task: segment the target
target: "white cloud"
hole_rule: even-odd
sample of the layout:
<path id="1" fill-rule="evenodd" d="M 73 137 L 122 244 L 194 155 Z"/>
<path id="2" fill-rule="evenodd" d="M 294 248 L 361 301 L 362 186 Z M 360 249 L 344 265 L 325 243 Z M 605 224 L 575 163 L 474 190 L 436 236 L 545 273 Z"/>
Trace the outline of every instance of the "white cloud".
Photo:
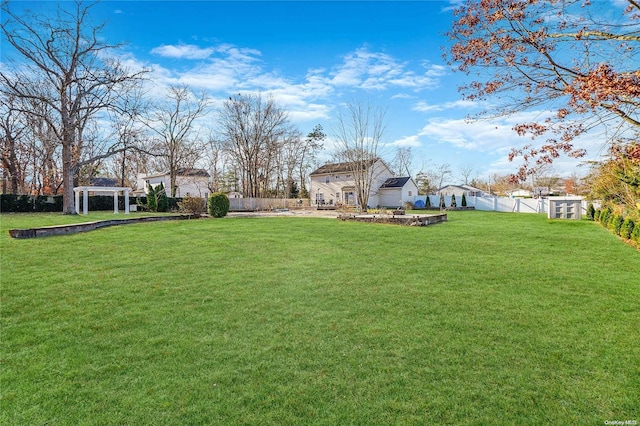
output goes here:
<path id="1" fill-rule="evenodd" d="M 405 62 L 399 62 L 389 54 L 377 52 L 370 52 L 367 48 L 363 47 L 343 57 L 343 63 L 335 67 L 330 74 L 330 83 L 335 86 L 350 86 L 363 89 L 374 90 L 384 90 L 394 87 L 410 88 L 417 90 L 438 87 L 439 79 L 444 73 L 444 67 L 434 65 L 426 66 L 426 71 L 421 74 L 407 69 L 409 64 Z"/>
<path id="2" fill-rule="evenodd" d="M 414 135 L 412 136 L 404 137 L 393 142 L 390 145 L 398 147 L 417 147 L 421 146 L 420 140 L 418 135 Z"/>
<path id="3" fill-rule="evenodd" d="M 201 48 L 194 45 L 181 44 L 179 45 L 163 45 L 156 47 L 151 50 L 151 53 L 159 56 L 180 59 L 204 59 L 210 57 L 215 51 L 215 49 L 211 47 L 207 48 Z"/>
<path id="4" fill-rule="evenodd" d="M 452 109 L 457 109 L 459 108 L 467 110 L 472 109 L 476 110 L 483 107 L 483 104 L 481 103 L 468 100 L 459 100 L 455 101 L 447 102 L 433 105 L 426 103 L 428 102 L 420 101 L 413 105 L 412 110 L 420 112 L 424 112 L 441 111 Z"/>

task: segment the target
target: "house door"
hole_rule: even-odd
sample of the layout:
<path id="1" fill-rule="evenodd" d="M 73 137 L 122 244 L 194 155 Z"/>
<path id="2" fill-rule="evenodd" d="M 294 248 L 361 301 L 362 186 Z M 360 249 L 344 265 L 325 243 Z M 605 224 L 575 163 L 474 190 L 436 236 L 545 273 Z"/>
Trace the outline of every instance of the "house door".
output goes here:
<path id="1" fill-rule="evenodd" d="M 344 195 L 344 200 L 345 204 L 350 205 L 354 205 L 355 203 L 355 199 L 354 192 L 345 192 Z"/>

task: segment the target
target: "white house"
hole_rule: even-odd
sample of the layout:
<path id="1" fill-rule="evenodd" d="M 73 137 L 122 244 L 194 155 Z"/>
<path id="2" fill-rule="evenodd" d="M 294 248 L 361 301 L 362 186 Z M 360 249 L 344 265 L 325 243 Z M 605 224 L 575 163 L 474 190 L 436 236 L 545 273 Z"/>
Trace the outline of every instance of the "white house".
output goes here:
<path id="1" fill-rule="evenodd" d="M 487 195 L 482 190 L 469 185 L 447 185 L 440 188 L 436 191 L 437 194 L 448 195 L 454 195 L 458 198 L 465 194 L 466 197 L 475 196 L 481 197 Z"/>
<path id="2" fill-rule="evenodd" d="M 405 202 L 409 201 L 413 203 L 418 193 L 418 188 L 414 180 L 410 177 L 393 177 L 388 179 L 379 187 L 379 205 L 385 207 L 403 207 Z"/>
<path id="3" fill-rule="evenodd" d="M 176 188 L 175 197 L 184 197 L 188 196 L 195 197 L 208 198 L 209 194 L 209 174 L 206 170 L 200 169 L 180 169 L 176 177 Z M 139 191 L 143 191 L 147 194 L 149 186 L 155 187 L 162 183 L 168 195 L 170 195 L 170 175 L 167 171 L 166 173 L 153 174 L 149 175 L 142 174 L 138 174 L 137 179 L 137 187 Z"/>
<path id="4" fill-rule="evenodd" d="M 526 189 L 520 188 L 507 192 L 507 195 L 511 197 L 529 197 L 532 195 L 531 191 Z"/>
<path id="5" fill-rule="evenodd" d="M 350 163 L 330 163 L 322 166 L 310 174 L 310 195 L 312 205 L 337 205 L 341 204 L 352 205 L 358 205 L 355 179 L 350 171 Z M 370 164 L 372 180 L 368 203 L 369 207 L 382 206 L 395 207 L 402 206 L 406 200 L 413 202 L 417 191 L 417 187 L 411 178 L 396 178 L 386 164 L 380 159 L 374 159 Z M 390 180 L 395 177 L 396 181 Z"/>

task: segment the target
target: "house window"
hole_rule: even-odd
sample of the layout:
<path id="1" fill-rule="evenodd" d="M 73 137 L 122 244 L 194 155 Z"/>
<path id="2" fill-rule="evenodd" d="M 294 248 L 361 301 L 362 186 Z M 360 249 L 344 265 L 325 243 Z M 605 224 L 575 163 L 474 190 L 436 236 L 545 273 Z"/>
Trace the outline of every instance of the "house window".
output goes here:
<path id="1" fill-rule="evenodd" d="M 340 198 L 340 193 L 336 193 L 336 199 L 339 200 Z"/>
<path id="2" fill-rule="evenodd" d="M 341 177 L 339 175 L 335 175 L 334 177 L 335 179 L 339 179 Z"/>
<path id="3" fill-rule="evenodd" d="M 325 181 L 326 184 L 330 183 L 330 177 L 328 176 L 326 176 Z"/>
<path id="4" fill-rule="evenodd" d="M 408 191 L 408 196 L 412 196 L 412 191 L 410 191 L 412 190 Z"/>
<path id="5" fill-rule="evenodd" d="M 346 177 L 347 178 L 351 178 L 351 175 L 347 174 Z"/>

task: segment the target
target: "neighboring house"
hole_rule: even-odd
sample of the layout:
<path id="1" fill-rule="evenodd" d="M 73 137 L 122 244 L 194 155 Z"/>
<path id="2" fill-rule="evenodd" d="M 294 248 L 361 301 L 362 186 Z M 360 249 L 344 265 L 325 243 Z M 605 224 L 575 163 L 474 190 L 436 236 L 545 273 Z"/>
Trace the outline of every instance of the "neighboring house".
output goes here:
<path id="1" fill-rule="evenodd" d="M 481 197 L 487 195 L 482 190 L 469 185 L 447 185 L 440 188 L 436 191 L 437 194 L 448 195 L 454 195 L 457 197 L 461 197 L 464 193 L 466 197 L 475 196 Z"/>
<path id="2" fill-rule="evenodd" d="M 243 194 L 239 192 L 235 191 L 232 191 L 227 194 L 229 199 L 236 198 L 243 198 Z"/>
<path id="3" fill-rule="evenodd" d="M 310 174 L 310 187 L 311 205 L 336 205 L 340 204 L 351 205 L 359 205 L 356 189 L 356 182 L 351 172 L 350 163 L 330 163 L 322 166 Z M 411 178 L 395 178 L 399 179 L 406 179 L 401 187 L 397 187 L 400 181 L 389 181 L 387 187 L 382 188 L 385 183 L 394 177 L 393 173 L 381 159 L 377 159 L 370 162 L 372 181 L 368 202 L 369 207 L 385 206 L 384 202 L 389 201 L 390 207 L 402 206 L 406 200 L 413 202 L 417 193 L 417 187 Z M 410 198 L 405 198 L 409 192 L 413 194 Z"/>
<path id="4" fill-rule="evenodd" d="M 410 177 L 393 177 L 388 179 L 379 187 L 379 205 L 385 207 L 403 207 L 405 202 L 413 202 L 418 193 L 418 188 L 414 180 Z"/>
<path id="5" fill-rule="evenodd" d="M 176 187 L 175 196 L 180 198 L 189 196 L 193 197 L 208 198 L 209 194 L 209 174 L 206 170 L 200 169 L 180 169 L 176 178 Z M 138 191 L 142 191 L 147 194 L 149 186 L 157 187 L 161 182 L 169 196 L 170 194 L 170 173 L 164 173 L 147 175 L 143 174 L 138 174 L 137 179 L 137 185 Z"/>
<path id="6" fill-rule="evenodd" d="M 520 188 L 515 190 L 507 192 L 507 195 L 511 197 L 529 197 L 531 196 L 531 192 L 532 191 Z"/>

